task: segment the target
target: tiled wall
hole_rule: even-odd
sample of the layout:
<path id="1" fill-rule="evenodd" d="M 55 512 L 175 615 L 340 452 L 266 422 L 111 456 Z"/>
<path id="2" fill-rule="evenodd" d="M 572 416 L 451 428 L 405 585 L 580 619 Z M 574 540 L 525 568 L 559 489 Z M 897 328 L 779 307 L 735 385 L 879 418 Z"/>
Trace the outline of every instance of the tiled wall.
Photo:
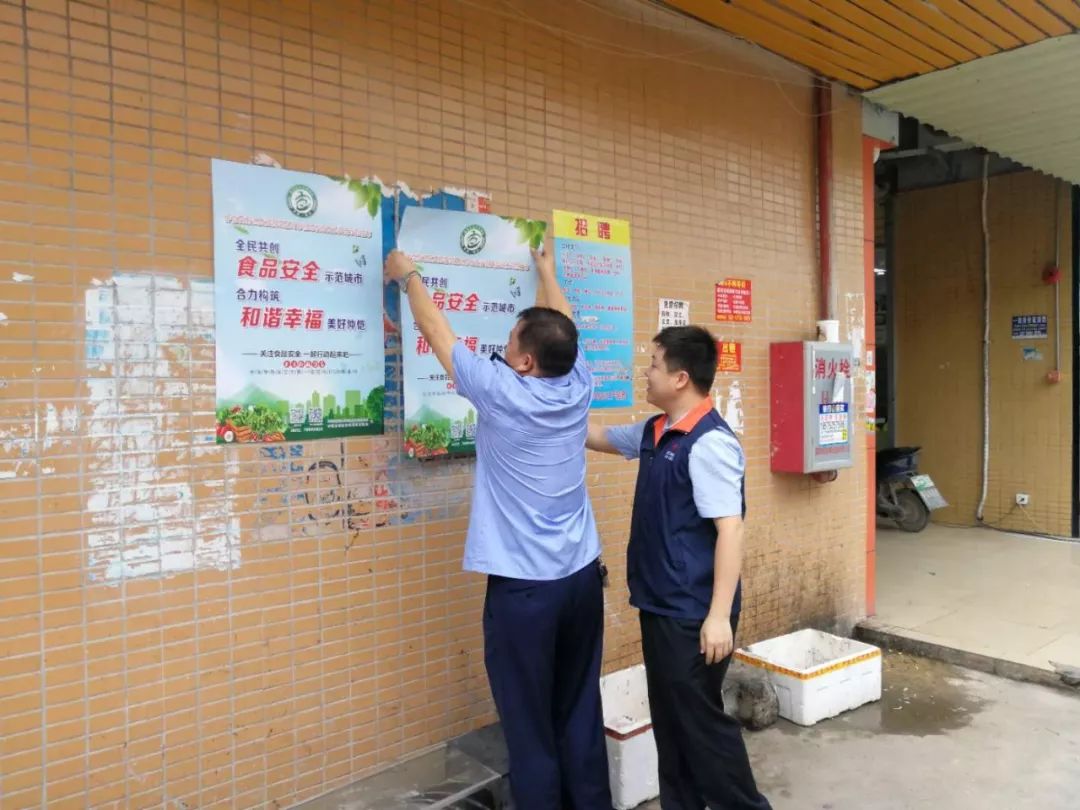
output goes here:
<path id="1" fill-rule="evenodd" d="M 1034 172 L 991 178 L 987 196 L 991 271 L 991 441 L 986 523 L 1023 532 L 1071 534 L 1072 432 L 1072 274 L 1069 188 Z M 951 507 L 935 514 L 938 520 L 973 525 L 981 490 L 983 420 L 983 241 L 980 210 L 981 181 L 900 194 L 895 205 L 895 284 L 897 443 L 923 446 L 920 464 L 932 475 Z M 1012 316 L 1048 315 L 1049 338 L 1041 340 L 1014 340 L 1011 334 Z M 1043 271 L 1054 261 L 1055 209 L 1060 222 L 1061 262 L 1061 319 L 1055 320 L 1054 288 L 1042 282 Z M 1054 366 L 1055 331 L 1061 331 L 1062 381 L 1051 385 L 1045 377 Z M 1027 510 L 1015 506 L 1016 493 L 1031 495 Z"/>
<path id="2" fill-rule="evenodd" d="M 210 158 L 246 161 L 261 150 L 292 169 L 407 181 L 417 191 L 449 184 L 491 191 L 496 212 L 546 217 L 554 206 L 593 211 L 632 220 L 637 360 L 643 369 L 660 296 L 690 299 L 693 320 L 710 322 L 714 282 L 730 275 L 754 281 L 754 323 L 716 332 L 744 343 L 744 371 L 717 381 L 718 405 L 745 425 L 750 509 L 743 641 L 807 624 L 847 626 L 864 611 L 866 480 L 861 464 L 827 486 L 768 473 L 767 342 L 812 337 L 817 305 L 812 111 L 807 74 L 753 49 L 636 2 L 568 0 L 522 6 L 490 0 L 331 2 L 0 0 L 0 513 L 0 807 L 285 807 L 492 719 L 479 638 L 483 580 L 459 571 L 472 468 L 468 461 L 418 465 L 403 458 L 393 419 L 386 437 L 258 448 L 214 446 Z M 860 116 L 857 99 L 834 93 L 838 301 L 845 328 L 862 328 Z M 589 479 L 612 570 L 606 667 L 638 661 L 636 618 L 626 605 L 623 556 L 634 469 L 621 461 L 593 459 Z M 609 416 L 622 421 L 648 412 L 638 383 L 636 409 Z"/>

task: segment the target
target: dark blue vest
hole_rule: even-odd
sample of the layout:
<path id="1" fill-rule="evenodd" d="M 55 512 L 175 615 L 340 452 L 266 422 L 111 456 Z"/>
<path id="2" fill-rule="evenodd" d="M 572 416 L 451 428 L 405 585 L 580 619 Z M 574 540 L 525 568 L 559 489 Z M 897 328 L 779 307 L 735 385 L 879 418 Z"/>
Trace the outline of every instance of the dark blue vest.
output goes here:
<path id="1" fill-rule="evenodd" d="M 690 451 L 695 442 L 710 431 L 718 429 L 734 435 L 730 428 L 715 410 L 710 410 L 687 433 L 675 427 L 666 431 L 654 447 L 654 425 L 661 415 L 647 421 L 643 434 L 628 550 L 627 574 L 632 605 L 647 612 L 693 620 L 704 620 L 710 608 L 714 578 L 714 557 L 717 532 L 714 521 L 699 514 L 694 500 L 689 468 Z M 741 580 L 734 595 L 731 613 L 736 616 L 741 610 Z M 742 514 L 746 515 L 745 488 L 743 484 Z"/>

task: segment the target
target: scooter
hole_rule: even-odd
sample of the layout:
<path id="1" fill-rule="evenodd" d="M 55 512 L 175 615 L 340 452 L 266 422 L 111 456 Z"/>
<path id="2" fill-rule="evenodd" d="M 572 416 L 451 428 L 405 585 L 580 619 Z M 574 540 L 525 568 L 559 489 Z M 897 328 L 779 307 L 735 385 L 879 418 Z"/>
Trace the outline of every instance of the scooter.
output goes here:
<path id="1" fill-rule="evenodd" d="M 878 516 L 895 522 L 898 528 L 905 532 L 916 533 L 923 531 L 929 523 L 931 511 L 947 507 L 947 503 L 940 494 L 929 475 L 919 474 L 917 460 L 920 447 L 899 447 L 879 450 L 876 454 L 876 510 Z"/>

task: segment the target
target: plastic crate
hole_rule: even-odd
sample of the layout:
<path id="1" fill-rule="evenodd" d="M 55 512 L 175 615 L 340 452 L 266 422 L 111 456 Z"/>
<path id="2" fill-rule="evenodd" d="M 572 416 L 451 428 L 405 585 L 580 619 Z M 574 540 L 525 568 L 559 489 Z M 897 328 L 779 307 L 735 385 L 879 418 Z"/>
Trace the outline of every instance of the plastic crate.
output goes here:
<path id="1" fill-rule="evenodd" d="M 880 700 L 882 691 L 882 660 L 880 648 L 858 641 L 808 629 L 758 643 L 737 651 L 734 656 L 746 664 L 767 670 L 777 692 L 780 716 L 799 725 L 808 726 L 870 702 Z"/>

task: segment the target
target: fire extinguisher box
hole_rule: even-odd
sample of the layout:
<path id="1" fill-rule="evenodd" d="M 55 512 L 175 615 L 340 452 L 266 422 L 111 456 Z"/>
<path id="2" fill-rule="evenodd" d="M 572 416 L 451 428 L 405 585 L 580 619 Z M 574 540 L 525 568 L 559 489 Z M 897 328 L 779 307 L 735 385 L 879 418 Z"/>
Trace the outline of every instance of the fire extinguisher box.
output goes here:
<path id="1" fill-rule="evenodd" d="M 775 472 L 807 474 L 836 470 L 852 466 L 853 404 L 853 354 L 851 345 L 823 342 L 786 342 L 770 344 L 770 376 L 771 470 Z"/>

